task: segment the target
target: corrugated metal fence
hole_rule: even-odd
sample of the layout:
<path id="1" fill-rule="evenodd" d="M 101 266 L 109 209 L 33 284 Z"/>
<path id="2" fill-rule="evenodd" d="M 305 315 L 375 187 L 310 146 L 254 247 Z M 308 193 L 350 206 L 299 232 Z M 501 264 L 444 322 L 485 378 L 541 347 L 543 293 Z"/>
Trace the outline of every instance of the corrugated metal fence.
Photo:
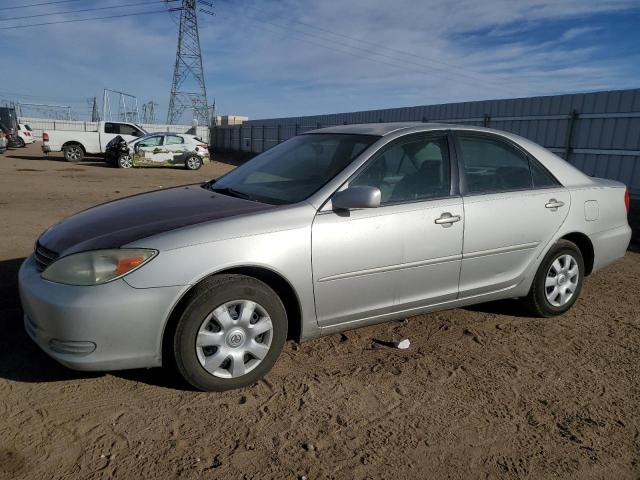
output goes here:
<path id="1" fill-rule="evenodd" d="M 81 131 L 97 131 L 98 122 L 56 120 L 49 119 L 26 117 L 19 117 L 19 123 L 26 123 L 33 129 L 33 133 L 36 138 L 41 139 L 43 131 L 52 130 Z M 179 133 L 184 133 L 193 127 L 189 125 L 144 124 L 138 124 L 148 132 L 156 132 L 167 131 Z M 209 142 L 209 129 L 205 126 L 199 126 L 196 130 L 198 136 L 200 136 L 205 142 Z"/>
<path id="2" fill-rule="evenodd" d="M 468 102 L 322 115 L 249 121 L 239 126 L 220 126 L 212 128 L 211 143 L 215 149 L 259 153 L 289 138 L 313 129 L 342 124 L 411 121 L 438 122 L 485 126 L 518 134 L 550 149 L 590 175 L 618 180 L 627 184 L 633 197 L 640 197 L 640 89 L 513 99 Z"/>

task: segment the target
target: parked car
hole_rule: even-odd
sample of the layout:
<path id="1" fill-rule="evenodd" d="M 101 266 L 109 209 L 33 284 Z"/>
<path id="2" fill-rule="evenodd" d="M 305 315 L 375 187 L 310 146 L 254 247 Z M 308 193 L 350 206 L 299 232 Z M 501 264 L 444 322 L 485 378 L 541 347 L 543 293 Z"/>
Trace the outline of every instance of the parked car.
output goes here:
<path id="1" fill-rule="evenodd" d="M 43 140 L 42 149 L 44 153 L 63 151 L 65 159 L 70 162 L 77 162 L 83 160 L 86 154 L 96 154 L 105 153 L 107 144 L 114 138 L 119 135 L 129 141 L 148 134 L 143 128 L 136 124 L 123 122 L 98 122 L 97 131 L 85 132 L 56 130 L 43 132 Z"/>
<path id="2" fill-rule="evenodd" d="M 7 148 L 7 140 L 4 132 L 0 129 L 0 153 L 2 153 L 6 152 Z"/>
<path id="3" fill-rule="evenodd" d="M 35 142 L 32 131 L 31 127 L 27 124 L 18 124 L 18 128 L 17 133 L 23 147 L 24 146 Z"/>
<path id="4" fill-rule="evenodd" d="M 186 380 L 201 390 L 224 390 L 253 384 L 271 369 L 288 337 L 304 340 L 361 326 L 423 313 L 506 298 L 519 298 L 536 316 L 549 317 L 567 312 L 578 299 L 585 277 L 624 255 L 632 234 L 627 221 L 629 194 L 623 183 L 587 176 L 543 147 L 513 134 L 478 127 L 420 123 L 383 123 L 325 128 L 297 136 L 265 152 L 218 179 L 206 183 L 160 190 L 107 203 L 78 213 L 45 231 L 20 269 L 19 282 L 26 331 L 45 352 L 66 366 L 82 370 L 107 370 L 174 365 Z"/>
<path id="5" fill-rule="evenodd" d="M 199 170 L 203 163 L 209 163 L 209 156 L 208 145 L 198 137 L 192 135 L 168 132 L 150 133 L 143 137 L 127 142 L 120 136 L 114 138 L 107 146 L 105 154 L 105 161 L 121 168 L 129 168 L 141 166 L 183 166 L 190 170 Z"/>
<path id="6" fill-rule="evenodd" d="M 7 124 L 0 122 L 0 130 L 3 134 L 6 141 L 6 147 L 13 148 L 24 146 L 21 142 L 19 138 L 13 129 L 7 126 Z"/>

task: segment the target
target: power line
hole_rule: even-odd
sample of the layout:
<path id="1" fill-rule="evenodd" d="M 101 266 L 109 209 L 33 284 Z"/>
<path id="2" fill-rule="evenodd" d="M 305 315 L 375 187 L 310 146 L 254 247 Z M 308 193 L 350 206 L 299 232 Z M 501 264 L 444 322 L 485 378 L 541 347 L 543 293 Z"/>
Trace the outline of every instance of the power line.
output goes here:
<path id="1" fill-rule="evenodd" d="M 4 7 L 0 8 L 0 10 L 5 10 L 19 8 L 28 8 L 32 7 L 48 5 L 64 3 L 68 3 L 76 1 L 80 1 L 78 0 L 58 0 L 56 1 L 52 1 L 36 3 L 26 4 L 20 4 L 7 7 Z"/>
<path id="2" fill-rule="evenodd" d="M 360 43 L 406 56 L 411 57 L 425 61 L 436 63 L 449 67 L 459 69 L 463 69 L 472 74 L 483 75 L 482 73 L 472 71 L 465 67 L 445 62 L 440 60 L 391 47 L 378 43 L 373 42 L 360 38 L 351 36 L 299 20 L 281 15 L 274 15 L 284 20 L 292 23 L 296 23 L 342 38 Z M 247 5 L 246 7 L 266 14 L 268 12 L 255 6 Z"/>
<path id="3" fill-rule="evenodd" d="M 393 56 L 380 52 L 373 52 L 369 49 L 362 47 L 351 45 L 347 45 L 336 40 L 313 33 L 292 29 L 288 26 L 283 25 L 250 16 L 244 16 L 240 18 L 252 21 L 258 24 L 268 24 L 287 31 L 287 33 L 295 35 L 300 39 L 308 43 L 327 49 L 351 55 L 360 59 L 366 59 L 371 61 L 404 69 L 410 69 L 417 72 L 430 75 L 434 74 L 434 70 L 442 72 L 447 76 L 462 80 L 460 77 L 466 77 L 471 79 L 465 82 L 471 84 L 470 80 L 474 81 L 473 85 L 479 83 L 492 84 L 495 88 L 499 88 L 503 91 L 510 91 L 502 84 L 491 82 L 475 77 L 470 76 L 459 71 L 453 72 L 444 68 L 431 66 L 403 59 L 399 59 Z M 301 35 L 308 36 L 328 42 L 338 46 L 338 48 L 309 40 Z M 268 28 L 266 30 L 278 33 L 282 33 Z M 377 57 L 387 58 L 393 61 L 384 60 Z M 353 50 L 344 50 L 344 48 L 351 49 Z"/>
<path id="4" fill-rule="evenodd" d="M 158 0 L 149 1 L 134 3 L 128 3 L 103 7 L 73 10 L 68 11 L 37 14 L 15 17 L 5 18 L 1 18 L 0 21 L 6 21 L 26 19 L 31 18 L 48 16 L 57 15 L 64 15 L 92 11 L 105 10 L 115 8 L 129 8 L 137 6 L 148 5 L 154 3 L 158 3 Z"/>
<path id="5" fill-rule="evenodd" d="M 0 30 L 18 29 L 39 26 L 53 25 L 60 24 L 65 24 L 79 22 L 84 22 L 98 20 L 110 19 L 144 15 L 148 15 L 162 13 L 166 13 L 165 9 L 161 10 L 149 11 L 126 14 L 115 15 L 98 17 L 93 17 L 81 19 L 65 20 L 61 21 L 47 22 L 31 24 L 12 26 L 4 27 L 0 27 Z"/>

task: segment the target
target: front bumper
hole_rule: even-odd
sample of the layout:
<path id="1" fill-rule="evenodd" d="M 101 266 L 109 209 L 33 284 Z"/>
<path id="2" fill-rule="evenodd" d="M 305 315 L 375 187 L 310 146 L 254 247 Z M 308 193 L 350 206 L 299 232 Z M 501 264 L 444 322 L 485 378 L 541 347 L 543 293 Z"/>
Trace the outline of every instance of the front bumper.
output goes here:
<path id="1" fill-rule="evenodd" d="M 54 283 L 42 279 L 32 257 L 28 257 L 20 268 L 19 277 L 20 296 L 25 317 L 25 328 L 30 337 L 50 356 L 67 367 L 78 370 L 113 370 L 161 366 L 162 360 L 162 337 L 166 321 L 184 286 L 139 289 L 131 287 L 122 279 L 95 286 L 72 286 Z"/>

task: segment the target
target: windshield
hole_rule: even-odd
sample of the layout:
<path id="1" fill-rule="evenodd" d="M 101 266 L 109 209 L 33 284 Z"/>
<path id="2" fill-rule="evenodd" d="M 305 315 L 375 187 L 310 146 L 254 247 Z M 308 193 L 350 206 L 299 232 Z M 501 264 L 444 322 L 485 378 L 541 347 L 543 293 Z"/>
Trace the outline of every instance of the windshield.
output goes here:
<path id="1" fill-rule="evenodd" d="M 227 194 L 274 204 L 286 204 L 299 202 L 309 197 L 345 168 L 364 150 L 380 137 L 367 135 L 331 134 L 307 134 L 292 138 L 266 151 L 222 177 L 213 183 L 207 184 L 207 188 Z"/>

